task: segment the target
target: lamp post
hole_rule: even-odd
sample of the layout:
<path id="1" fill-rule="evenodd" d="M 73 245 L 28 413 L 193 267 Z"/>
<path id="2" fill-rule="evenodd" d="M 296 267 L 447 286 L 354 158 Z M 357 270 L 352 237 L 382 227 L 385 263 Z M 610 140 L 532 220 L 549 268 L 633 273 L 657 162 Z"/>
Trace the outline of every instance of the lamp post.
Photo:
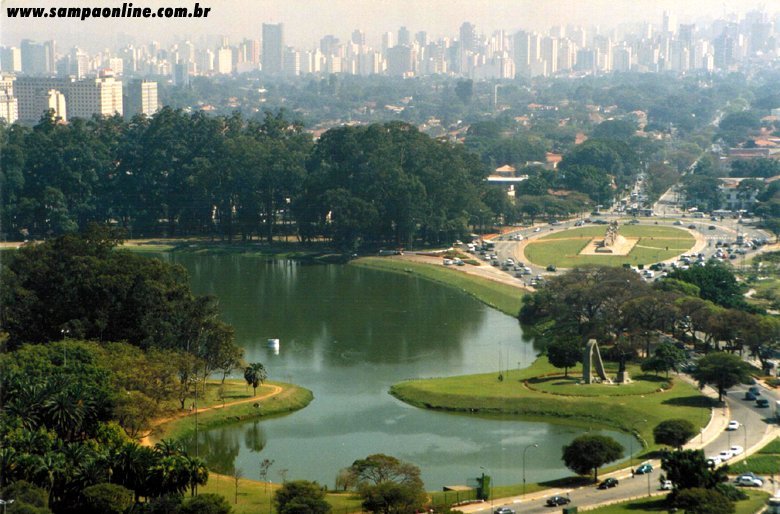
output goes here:
<path id="1" fill-rule="evenodd" d="M 525 463 L 526 453 L 528 449 L 533 448 L 539 448 L 537 443 L 532 444 L 528 445 L 524 448 L 523 452 L 522 465 L 522 472 L 523 486 L 522 493 L 524 497 L 526 493 L 526 484 Z"/>
<path id="2" fill-rule="evenodd" d="M 480 466 L 480 468 L 483 472 L 483 480 L 482 485 L 484 488 L 484 471 L 486 471 L 490 474 L 488 476 L 490 480 L 489 481 L 489 488 L 488 493 L 490 497 L 491 507 L 491 511 L 493 507 L 493 500 L 494 502 L 492 491 L 493 487 L 492 476 L 492 472 L 488 469 L 483 466 Z"/>
<path id="3" fill-rule="evenodd" d="M 742 426 L 744 433 L 744 444 L 743 451 L 746 452 L 748 447 L 747 444 L 747 428 L 745 423 L 744 422 Z M 748 468 L 748 458 L 747 453 L 745 453 L 744 464 L 746 471 Z"/>
<path id="4" fill-rule="evenodd" d="M 4 506 L 3 507 L 3 514 L 7 513 L 6 512 L 7 505 L 13 504 L 15 500 L 11 499 L 12 500 L 6 500 L 0 499 L 0 505 Z"/>

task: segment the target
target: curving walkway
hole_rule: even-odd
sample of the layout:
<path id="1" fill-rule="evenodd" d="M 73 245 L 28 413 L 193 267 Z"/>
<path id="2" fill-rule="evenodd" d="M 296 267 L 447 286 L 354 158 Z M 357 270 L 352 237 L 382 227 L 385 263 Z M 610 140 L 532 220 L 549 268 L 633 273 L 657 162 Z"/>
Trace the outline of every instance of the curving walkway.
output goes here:
<path id="1" fill-rule="evenodd" d="M 241 404 L 261 401 L 280 394 L 284 389 L 280 386 L 267 384 L 261 387 L 267 388 L 271 388 L 271 391 L 261 395 L 225 403 L 204 408 L 197 408 L 190 411 L 181 411 L 174 415 L 157 419 L 152 422 L 152 427 L 148 433 L 139 441 L 142 446 L 152 446 L 151 436 L 155 429 L 167 423 L 200 413 L 221 409 Z"/>

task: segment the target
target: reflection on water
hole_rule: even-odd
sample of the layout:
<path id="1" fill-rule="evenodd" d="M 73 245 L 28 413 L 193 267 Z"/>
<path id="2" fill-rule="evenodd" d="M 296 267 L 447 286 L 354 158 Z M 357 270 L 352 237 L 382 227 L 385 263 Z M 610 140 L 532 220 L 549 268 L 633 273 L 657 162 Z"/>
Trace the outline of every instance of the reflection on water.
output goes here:
<path id="1" fill-rule="evenodd" d="M 517 320 L 489 308 L 460 292 L 408 275 L 397 275 L 339 265 L 312 265 L 239 256 L 165 255 L 190 270 L 194 291 L 218 296 L 224 319 L 235 327 L 237 341 L 245 348 L 247 361 L 264 363 L 272 380 L 295 382 L 314 391 L 315 400 L 307 408 L 287 416 L 200 432 L 198 451 L 216 471 L 229 472 L 239 466 L 248 478 L 256 478 L 260 461 L 267 458 L 276 461 L 269 477 L 280 469 L 288 469 L 287 479 L 309 479 L 332 485 L 339 470 L 372 453 L 386 453 L 420 465 L 427 488 L 436 490 L 443 485 L 462 484 L 481 473 L 480 465 L 491 472 L 497 485 L 522 481 L 519 459 L 524 446 L 537 442 L 540 448 L 527 452 L 527 480 L 535 481 L 550 479 L 567 473 L 560 459 L 561 447 L 583 431 L 570 427 L 503 419 L 487 419 L 415 409 L 389 396 L 388 387 L 399 380 L 505 370 L 528 366 L 537 356 L 532 343 L 524 337 Z M 266 345 L 268 338 L 280 338 L 279 355 Z M 610 433 L 628 447 L 625 435 Z M 507 388 L 518 386 L 506 380 Z M 194 439 L 187 442 L 194 451 Z"/>

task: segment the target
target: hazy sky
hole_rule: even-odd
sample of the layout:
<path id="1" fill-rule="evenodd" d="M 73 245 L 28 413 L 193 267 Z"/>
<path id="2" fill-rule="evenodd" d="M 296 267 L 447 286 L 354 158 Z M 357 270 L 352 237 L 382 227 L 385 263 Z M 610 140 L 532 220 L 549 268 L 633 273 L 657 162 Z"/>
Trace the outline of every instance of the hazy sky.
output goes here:
<path id="1" fill-rule="evenodd" d="M 259 38 L 262 22 L 283 22 L 285 26 L 285 44 L 303 48 L 313 47 L 323 34 L 333 34 L 346 41 L 354 28 L 365 30 L 369 44 L 378 45 L 381 33 L 396 30 L 403 24 L 413 33 L 424 29 L 432 37 L 457 35 L 458 28 L 463 21 L 475 23 L 478 32 L 488 34 L 497 29 L 513 32 L 519 29 L 545 30 L 551 26 L 568 24 L 614 26 L 618 23 L 647 20 L 659 26 L 663 10 L 674 12 L 679 23 L 700 18 L 715 18 L 737 12 L 742 13 L 761 7 L 771 14 L 780 12 L 780 0 L 455 0 L 199 0 L 200 5 L 212 8 L 208 19 L 139 20 L 123 19 L 106 20 L 32 19 L 7 19 L 6 7 L 29 6 L 55 7 L 80 6 L 121 6 L 123 0 L 0 0 L 3 7 L 0 17 L 0 42 L 5 45 L 18 45 L 22 37 L 40 40 L 53 39 L 66 46 L 77 44 L 88 49 L 111 48 L 116 46 L 118 33 L 130 34 L 141 43 L 154 39 L 166 44 L 177 38 L 188 38 L 197 43 L 201 36 L 228 35 L 232 41 L 245 37 Z M 194 6 L 195 0 L 128 0 L 136 7 Z"/>

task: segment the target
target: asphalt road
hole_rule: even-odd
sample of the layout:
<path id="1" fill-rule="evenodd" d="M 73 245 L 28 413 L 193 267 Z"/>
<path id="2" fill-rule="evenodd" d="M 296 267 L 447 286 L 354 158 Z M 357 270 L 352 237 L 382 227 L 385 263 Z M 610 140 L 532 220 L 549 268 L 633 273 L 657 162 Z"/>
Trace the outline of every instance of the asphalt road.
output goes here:
<path id="1" fill-rule="evenodd" d="M 653 461 L 654 470 L 651 474 L 631 476 L 628 468 L 608 475 L 619 479 L 619 485 L 612 489 L 598 490 L 595 485 L 574 489 L 560 489 L 537 492 L 522 499 L 517 497 L 489 502 L 479 506 L 471 506 L 463 510 L 470 513 L 489 514 L 502 505 L 509 507 L 519 513 L 527 514 L 550 512 L 561 512 L 563 507 L 548 507 L 545 502 L 548 497 L 555 495 L 569 496 L 573 502 L 569 505 L 583 507 L 647 496 L 651 494 L 666 494 L 659 490 L 659 477 L 662 472 L 659 461 Z M 739 421 L 742 425 L 738 431 L 723 431 L 704 445 L 705 456 L 713 455 L 733 445 L 743 446 L 748 452 L 757 450 L 768 435 L 777 432 L 777 426 L 772 418 L 775 400 L 779 399 L 778 395 L 761 387 L 762 396 L 770 400 L 770 408 L 757 408 L 754 401 L 742 401 L 747 385 L 731 389 L 726 399 L 728 418 Z M 700 448 L 701 444 L 698 435 L 686 446 Z M 772 492 L 775 486 L 768 481 L 769 477 L 765 477 L 765 489 Z M 732 467 L 736 473 L 743 470 L 741 463 L 735 462 Z M 719 413 L 722 419 L 723 410 Z M 747 457 L 749 470 L 749 457 Z"/>

